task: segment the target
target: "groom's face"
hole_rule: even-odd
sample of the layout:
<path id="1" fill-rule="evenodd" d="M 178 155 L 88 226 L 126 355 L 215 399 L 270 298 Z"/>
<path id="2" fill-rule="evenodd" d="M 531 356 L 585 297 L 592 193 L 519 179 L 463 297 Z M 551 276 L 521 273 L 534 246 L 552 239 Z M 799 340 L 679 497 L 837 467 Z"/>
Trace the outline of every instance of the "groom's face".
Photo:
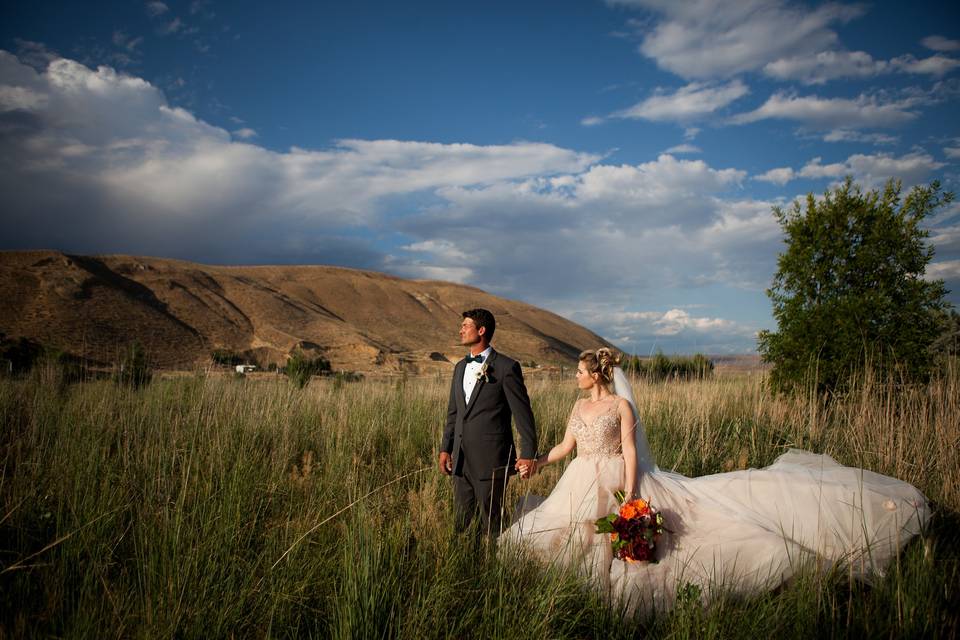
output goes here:
<path id="1" fill-rule="evenodd" d="M 481 334 L 472 318 L 464 318 L 461 324 L 459 333 L 462 345 L 466 346 L 470 346 L 481 342 Z"/>

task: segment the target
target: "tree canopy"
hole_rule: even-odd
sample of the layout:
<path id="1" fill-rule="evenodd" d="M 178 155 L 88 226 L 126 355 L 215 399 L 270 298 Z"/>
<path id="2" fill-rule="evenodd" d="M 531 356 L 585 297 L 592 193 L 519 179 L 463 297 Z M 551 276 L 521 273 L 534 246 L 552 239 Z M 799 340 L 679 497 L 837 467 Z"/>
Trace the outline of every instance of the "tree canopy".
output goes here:
<path id="1" fill-rule="evenodd" d="M 926 280 L 923 274 L 935 251 L 925 241 L 929 234 L 920 223 L 954 197 L 952 193 L 942 191 L 939 182 L 915 187 L 901 200 L 901 182 L 890 179 L 882 190 L 864 191 L 849 178 L 817 199 L 812 193 L 807 195 L 804 208 L 799 200 L 788 210 L 776 206 L 773 210 L 784 232 L 786 249 L 779 257 L 777 271 L 768 293 L 779 330 L 759 333 L 759 349 L 764 361 L 774 364 L 770 379 L 776 389 L 785 389 L 814 380 L 820 390 L 840 388 L 867 363 L 877 372 L 893 372 L 907 380 L 928 377 L 934 359 L 931 347 L 942 331 L 946 290 L 942 280 Z"/>

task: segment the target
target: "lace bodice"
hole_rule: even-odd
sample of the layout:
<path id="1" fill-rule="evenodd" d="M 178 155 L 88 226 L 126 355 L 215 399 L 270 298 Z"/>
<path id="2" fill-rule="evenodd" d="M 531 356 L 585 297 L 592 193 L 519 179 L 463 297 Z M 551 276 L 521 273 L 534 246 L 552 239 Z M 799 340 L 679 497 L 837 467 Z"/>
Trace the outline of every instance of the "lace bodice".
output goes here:
<path id="1" fill-rule="evenodd" d="M 593 419 L 592 424 L 588 424 L 580 415 L 580 404 L 576 406 L 571 417 L 569 426 L 576 440 L 577 456 L 594 455 L 616 456 L 622 454 L 620 421 L 617 409 L 619 402 L 613 401 L 612 406 Z"/>

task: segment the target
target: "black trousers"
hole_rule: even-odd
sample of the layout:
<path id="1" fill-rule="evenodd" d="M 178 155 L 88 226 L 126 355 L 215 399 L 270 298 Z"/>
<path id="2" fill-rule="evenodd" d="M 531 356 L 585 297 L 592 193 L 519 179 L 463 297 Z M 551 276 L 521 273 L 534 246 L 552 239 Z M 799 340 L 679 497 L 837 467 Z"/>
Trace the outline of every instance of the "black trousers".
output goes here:
<path id="1" fill-rule="evenodd" d="M 480 525 L 477 532 L 478 537 L 483 536 L 497 537 L 501 531 L 503 499 L 509 477 L 501 471 L 498 479 L 473 477 L 465 467 L 462 476 L 454 476 L 454 506 L 457 532 L 464 532 L 472 526 Z M 473 522 L 479 513 L 479 523 Z"/>

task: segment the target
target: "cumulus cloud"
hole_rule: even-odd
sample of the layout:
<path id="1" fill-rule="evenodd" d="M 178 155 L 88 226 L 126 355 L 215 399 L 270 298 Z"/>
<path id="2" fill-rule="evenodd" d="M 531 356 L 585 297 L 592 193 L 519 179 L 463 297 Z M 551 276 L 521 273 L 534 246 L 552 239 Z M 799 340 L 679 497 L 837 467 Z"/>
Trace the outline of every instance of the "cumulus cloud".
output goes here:
<path id="1" fill-rule="evenodd" d="M 651 28 L 644 28 L 640 52 L 657 62 L 660 67 L 685 78 L 698 79 L 729 77 L 745 72 L 761 69 L 767 64 L 778 60 L 813 55 L 821 51 L 838 48 L 838 36 L 832 27 L 864 15 L 864 6 L 829 3 L 810 9 L 780 0 L 694 0 L 687 2 L 670 2 L 666 0 L 607 0 L 611 4 L 646 9 L 658 16 Z"/>
<path id="2" fill-rule="evenodd" d="M 390 271 L 402 276 L 460 281 L 571 313 L 613 304 L 622 309 L 638 308 L 638 296 L 657 291 L 693 291 L 706 286 L 735 287 L 761 293 L 775 264 L 779 233 L 769 202 L 742 197 L 743 170 L 665 155 L 636 164 L 606 164 L 602 157 L 544 143 L 519 141 L 504 145 L 446 144 L 424 141 L 344 139 L 325 149 L 269 150 L 168 103 L 162 91 L 144 80 L 103 66 L 95 70 L 61 57 L 39 72 L 8 53 L 0 51 L 0 187 L 4 194 L 5 248 L 55 248 L 83 253 L 133 253 L 232 263 L 331 263 Z M 705 343 L 753 349 L 752 338 L 707 316 L 687 317 L 674 313 L 650 324 L 683 341 L 689 333 Z"/>
<path id="3" fill-rule="evenodd" d="M 868 154 L 856 154 L 848 157 L 846 161 L 824 164 L 820 157 L 813 158 L 798 170 L 787 167 L 772 169 L 753 179 L 781 185 L 798 178 L 820 179 L 825 178 L 842 178 L 848 175 L 853 176 L 856 181 L 867 187 L 877 187 L 890 178 L 900 178 L 906 186 L 917 184 L 923 181 L 933 172 L 945 166 L 926 152 L 916 151 L 898 157 L 888 153 Z"/>
<path id="4" fill-rule="evenodd" d="M 708 85 L 700 83 L 691 83 L 673 92 L 658 89 L 651 97 L 631 107 L 611 114 L 612 118 L 641 119 L 653 121 L 687 121 L 710 115 L 749 93 L 747 86 L 738 79 L 723 85 Z"/>
<path id="5" fill-rule="evenodd" d="M 921 40 L 921 44 L 932 50 L 943 52 L 948 52 L 960 50 L 960 41 L 946 38 L 946 37 L 939 35 L 932 35 L 926 37 Z"/>
<path id="6" fill-rule="evenodd" d="M 895 58 L 890 61 L 891 66 L 906 73 L 928 75 L 940 77 L 946 74 L 960 66 L 960 60 L 941 55 L 936 55 L 920 59 L 908 54 Z"/>
<path id="7" fill-rule="evenodd" d="M 691 154 L 700 153 L 703 151 L 698 147 L 688 143 L 677 145 L 669 148 L 663 153 L 670 154 Z"/>
<path id="8" fill-rule="evenodd" d="M 824 98 L 817 96 L 800 96 L 778 91 L 762 105 L 753 111 L 734 116 L 730 121 L 734 124 L 744 124 L 770 119 L 794 120 L 813 128 L 854 130 L 859 129 L 898 126 L 914 120 L 918 115 L 914 108 L 919 100 L 885 101 L 879 98 L 862 94 L 855 99 L 837 98 Z"/>
<path id="9" fill-rule="evenodd" d="M 667 2 L 663 0 L 608 0 L 608 4 L 644 9 L 653 14 L 652 20 L 630 21 L 642 37 L 640 52 L 656 61 L 659 66 L 684 78 L 701 80 L 732 77 L 746 72 L 759 71 L 772 78 L 820 85 L 839 78 L 868 78 L 891 72 L 942 76 L 956 68 L 960 61 L 938 54 L 920 60 L 909 54 L 888 60 L 876 59 L 867 52 L 845 50 L 834 28 L 864 15 L 866 7 L 861 4 L 824 3 L 814 9 L 784 0 L 692 0 L 688 2 Z M 960 43 L 940 36 L 930 36 L 922 40 L 923 45 L 938 52 L 956 51 Z"/>
<path id="10" fill-rule="evenodd" d="M 767 182 L 779 185 L 783 185 L 796 178 L 796 174 L 792 168 L 786 167 L 771 169 L 764 173 L 756 176 L 752 179 L 760 181 Z"/>
<path id="11" fill-rule="evenodd" d="M 6 239 L 15 246 L 56 246 L 95 251 L 123 250 L 181 256 L 200 252 L 209 260 L 229 260 L 239 242 L 250 242 L 249 253 L 265 256 L 283 256 L 304 237 L 339 234 L 377 219 L 382 199 L 440 187 L 461 186 L 561 172 L 581 171 L 598 158 L 538 142 L 488 146 L 380 140 L 344 140 L 325 150 L 292 149 L 283 154 L 232 139 L 229 133 L 168 104 L 162 92 L 147 81 L 104 67 L 93 70 L 71 60 L 57 59 L 39 73 L 7 52 L 0 52 L 0 144 L 4 150 L 0 178 L 5 196 L 5 220 L 18 229 Z"/>
<path id="12" fill-rule="evenodd" d="M 247 127 L 242 127 L 232 132 L 234 137 L 246 140 L 251 139 L 257 137 L 257 133 L 254 129 Z"/>
<path id="13" fill-rule="evenodd" d="M 757 327 L 719 317 L 697 316 L 682 308 L 675 307 L 662 311 L 625 311 L 603 306 L 598 308 L 571 310 L 570 315 L 588 326 L 597 327 L 602 336 L 633 351 L 640 347 L 640 355 L 645 355 L 659 348 L 669 352 L 680 346 L 710 353 L 715 353 L 751 351 L 755 348 Z"/>
<path id="14" fill-rule="evenodd" d="M 952 159 L 960 159 L 960 147 L 945 147 L 943 150 L 947 158 Z"/>

